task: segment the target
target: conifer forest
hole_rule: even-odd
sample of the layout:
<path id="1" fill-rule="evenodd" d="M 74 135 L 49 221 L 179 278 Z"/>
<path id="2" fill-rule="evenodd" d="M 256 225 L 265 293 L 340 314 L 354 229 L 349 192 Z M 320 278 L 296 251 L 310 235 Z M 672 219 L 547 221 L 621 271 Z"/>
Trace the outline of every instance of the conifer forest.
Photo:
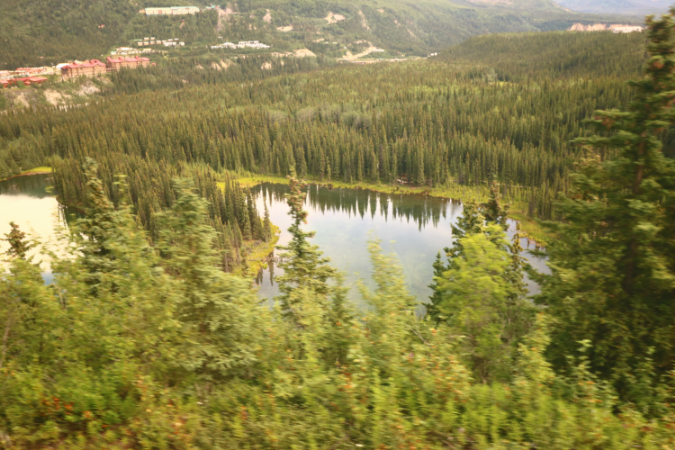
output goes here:
<path id="1" fill-rule="evenodd" d="M 449 449 L 646 450 L 675 448 L 675 61 L 675 10 L 658 18 L 648 17 L 643 33 L 577 32 L 508 33 L 477 36 L 422 60 L 341 65 L 328 58 L 246 57 L 232 70 L 218 70 L 219 56 L 165 58 L 153 66 L 108 74 L 107 87 L 85 104 L 0 110 L 0 180 L 40 167 L 50 167 L 53 192 L 61 204 L 78 213 L 62 225 L 57 242 L 39 240 L 14 223 L 0 223 L 0 232 L 9 250 L 0 257 L 0 449 Z M 452 239 L 438 243 L 431 297 L 422 304 L 406 287 L 400 261 L 385 252 L 375 235 L 369 245 L 373 284 L 348 286 L 307 230 L 307 184 L 447 197 L 463 204 L 462 216 L 452 226 Z M 257 296 L 250 254 L 275 245 L 276 228 L 249 188 L 262 180 L 289 184 L 290 242 L 278 247 L 279 293 L 271 304 Z M 550 272 L 540 273 L 528 263 L 520 238 L 527 234 L 514 220 L 538 229 L 531 237 L 546 244 L 531 252 L 546 257 Z M 48 260 L 54 277 L 46 283 L 39 262 Z M 355 289 L 368 307 L 356 307 L 348 292 Z M 525 276 L 539 284 L 537 293 L 527 290 Z"/>

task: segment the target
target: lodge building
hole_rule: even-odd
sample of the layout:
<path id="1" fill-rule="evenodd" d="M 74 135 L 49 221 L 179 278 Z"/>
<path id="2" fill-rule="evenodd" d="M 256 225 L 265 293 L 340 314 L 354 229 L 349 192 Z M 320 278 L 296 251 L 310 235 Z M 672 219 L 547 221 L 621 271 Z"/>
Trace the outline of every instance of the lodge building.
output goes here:
<path id="1" fill-rule="evenodd" d="M 106 74 L 106 65 L 101 62 L 101 61 L 94 59 L 80 63 L 76 62 L 61 66 L 61 74 L 64 79 L 82 77 L 80 76 L 93 77 L 100 76 Z"/>
<path id="2" fill-rule="evenodd" d="M 145 67 L 150 65 L 149 59 L 145 57 L 141 57 L 137 56 L 128 58 L 120 56 L 116 58 L 112 57 L 107 57 L 106 60 L 107 71 L 112 72 L 117 72 L 124 68 L 129 68 L 134 69 L 138 67 Z"/>

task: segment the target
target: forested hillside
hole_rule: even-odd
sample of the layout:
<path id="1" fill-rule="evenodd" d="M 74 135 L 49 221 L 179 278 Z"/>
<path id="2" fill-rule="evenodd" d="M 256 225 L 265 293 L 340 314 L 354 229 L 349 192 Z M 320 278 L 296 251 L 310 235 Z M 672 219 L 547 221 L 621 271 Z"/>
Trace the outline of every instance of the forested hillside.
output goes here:
<path id="1" fill-rule="evenodd" d="M 55 244 L 31 240 L 15 223 L 0 225 L 9 248 L 0 262 L 0 449 L 158 450 L 289 449 L 636 450 L 670 449 L 675 443 L 674 373 L 675 363 L 675 168 L 673 139 L 675 86 L 675 16 L 647 22 L 648 43 L 639 35 L 540 33 L 474 38 L 432 60 L 307 70 L 278 58 L 271 67 L 228 72 L 190 58 L 166 63 L 167 76 L 153 68 L 123 71 L 112 78 L 113 88 L 85 104 L 69 108 L 46 107 L 3 110 L 0 122 L 0 177 L 39 165 L 52 165 L 55 189 L 61 201 L 82 210 Z M 303 178 L 371 185 L 389 191 L 410 184 L 428 192 L 440 188 L 462 195 L 463 211 L 444 242 L 439 242 L 431 295 L 425 309 L 406 289 L 401 267 L 371 240 L 372 288 L 358 287 L 366 308 L 357 310 L 349 300 L 342 276 L 311 242 Z M 235 178 L 263 174 L 288 177 L 289 243 L 279 250 L 279 293 L 272 305 L 260 303 L 249 272 L 227 273 L 251 240 L 269 240 L 272 225 Z M 549 275 L 538 273 L 525 262 L 518 225 L 512 239 L 506 238 L 513 219 L 506 199 L 532 216 L 559 219 L 543 222 L 553 237 L 547 248 Z M 49 258 L 54 277 L 47 285 L 41 275 L 41 258 Z M 541 285 L 541 293 L 530 296 L 525 286 L 526 273 Z"/>
<path id="2" fill-rule="evenodd" d="M 37 111 L 11 112 L 0 125 L 0 172 L 6 176 L 43 164 L 58 166 L 56 176 L 66 203 L 82 203 L 82 190 L 66 188 L 80 183 L 79 165 L 88 157 L 95 157 L 110 175 L 105 181 L 111 185 L 113 173 L 144 173 L 144 167 L 198 165 L 217 174 L 227 171 L 286 176 L 294 168 L 300 176 L 351 183 L 394 183 L 400 179 L 418 187 L 455 189 L 464 187 L 482 192 L 493 179 L 501 182 L 503 195 L 522 204 L 524 214 L 545 218 L 554 217 L 553 202 L 559 193 L 568 190 L 572 168 L 582 153 L 569 141 L 586 133 L 584 122 L 597 109 L 621 108 L 630 101 L 627 79 L 638 75 L 643 52 L 641 36 L 633 35 L 555 33 L 550 35 L 500 36 L 470 40 L 450 52 L 446 60 L 347 67 L 242 82 L 227 82 L 223 71 L 177 65 L 173 77 L 161 77 L 154 69 L 124 72 L 114 78 L 117 94 L 103 101 L 66 112 L 45 108 Z M 492 57 L 489 50 L 481 62 L 466 59 L 477 45 L 497 48 L 494 53 L 511 44 L 507 58 Z M 568 62 L 551 58 L 551 48 L 571 48 Z M 200 76 L 187 85 L 179 80 L 192 73 Z M 574 54 L 585 41 L 587 53 Z"/>
<path id="3" fill-rule="evenodd" d="M 121 2 L 102 0 L 94 2 L 29 0 L 18 5 L 10 0 L 0 0 L 0 43 L 0 69 L 14 69 L 21 66 L 55 64 L 74 59 L 99 58 L 117 46 L 135 45 L 134 40 L 149 37 L 160 39 L 181 39 L 188 46 L 172 54 L 204 54 L 208 46 L 227 41 L 258 40 L 272 46 L 271 52 L 284 52 L 307 48 L 316 54 L 335 57 L 357 54 L 373 46 L 386 52 L 373 54 L 377 57 L 426 56 L 430 51 L 440 49 L 480 34 L 565 29 L 576 22 L 587 23 L 616 20 L 610 16 L 597 17 L 567 11 L 548 0 L 524 0 L 501 2 L 421 0 L 413 4 L 402 0 L 379 0 L 375 2 L 356 2 L 341 0 L 310 2 L 279 0 L 271 2 L 249 1 L 230 2 L 219 10 L 206 11 L 194 16 L 148 17 L 138 13 L 145 6 L 174 5 L 166 0 L 157 1 Z M 202 0 L 190 3 L 203 7 L 211 4 Z M 638 23 L 640 18 L 624 18 L 623 22 Z"/>
<path id="4" fill-rule="evenodd" d="M 644 44 L 644 36 L 637 33 L 626 36 L 617 36 L 607 32 L 579 33 L 521 33 L 503 34 L 499 36 L 478 36 L 443 51 L 433 59 L 468 66 L 494 69 L 496 79 L 503 81 L 512 81 L 521 82 L 528 79 L 563 79 L 567 80 L 615 77 L 635 77 L 641 70 L 645 55 Z"/>

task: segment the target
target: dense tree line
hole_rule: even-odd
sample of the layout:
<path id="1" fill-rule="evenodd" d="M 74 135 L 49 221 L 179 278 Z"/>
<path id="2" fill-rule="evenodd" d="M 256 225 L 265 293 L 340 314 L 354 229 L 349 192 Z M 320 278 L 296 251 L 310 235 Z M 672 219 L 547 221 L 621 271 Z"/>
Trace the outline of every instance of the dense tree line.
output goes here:
<path id="1" fill-rule="evenodd" d="M 213 174 L 204 168 L 185 166 L 174 166 L 164 163 L 148 163 L 138 158 L 120 159 L 109 159 L 100 153 L 97 173 L 101 177 L 106 194 L 114 204 L 119 204 L 122 200 L 116 180 L 119 175 L 125 175 L 126 190 L 125 194 L 136 212 L 139 221 L 148 231 L 148 238 L 155 242 L 159 237 L 157 218 L 162 211 L 174 205 L 176 201 L 176 189 L 171 180 L 181 177 L 186 177 L 194 180 L 196 190 L 202 198 L 209 201 L 208 224 L 218 231 L 218 239 L 215 244 L 221 252 L 221 268 L 226 271 L 230 271 L 244 262 L 247 254 L 247 244 L 251 241 L 269 241 L 272 236 L 269 222 L 265 224 L 249 191 L 244 191 L 237 182 L 228 178 L 221 182 L 217 182 Z M 86 198 L 81 195 L 85 192 L 86 178 L 80 167 L 72 167 L 80 163 L 73 159 L 55 159 L 53 163 L 56 173 L 70 173 L 69 177 L 54 176 L 54 185 L 61 203 L 83 210 L 88 206 Z"/>
<path id="2" fill-rule="evenodd" d="M 167 62 L 160 62 L 155 66 L 151 66 L 133 71 L 122 71 L 111 74 L 112 86 L 107 86 L 104 95 L 133 94 L 137 92 L 188 88 L 194 85 L 210 85 L 258 80 L 299 72 L 304 72 L 334 66 L 332 60 L 322 57 L 315 58 L 271 57 L 267 55 L 247 55 L 229 56 L 219 51 L 205 51 L 194 55 L 177 57 Z"/>

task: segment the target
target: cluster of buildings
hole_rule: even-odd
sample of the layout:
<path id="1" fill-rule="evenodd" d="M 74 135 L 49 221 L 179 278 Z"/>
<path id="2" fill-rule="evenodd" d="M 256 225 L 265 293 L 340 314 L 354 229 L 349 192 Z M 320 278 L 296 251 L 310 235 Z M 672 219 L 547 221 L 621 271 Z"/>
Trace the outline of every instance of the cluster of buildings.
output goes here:
<path id="1" fill-rule="evenodd" d="M 153 53 L 153 50 L 148 48 L 149 49 L 137 49 L 129 47 L 120 47 L 115 50 L 110 52 L 111 55 L 131 55 L 143 53 Z"/>
<path id="2" fill-rule="evenodd" d="M 151 64 L 149 58 L 137 56 L 131 57 L 117 56 L 119 57 L 107 57 L 105 64 L 98 60 L 94 59 L 82 62 L 77 62 L 56 66 L 60 68 L 62 77 L 66 79 L 81 77 L 94 77 L 103 75 L 109 72 L 117 72 L 124 68 L 134 69 L 140 67 L 146 67 Z"/>
<path id="3" fill-rule="evenodd" d="M 121 56 L 116 58 L 111 57 L 107 57 L 106 60 L 107 71 L 112 72 L 117 72 L 124 68 L 134 69 L 140 67 L 147 67 L 151 64 L 148 58 L 144 57 L 134 56 L 136 57 L 125 57 Z"/>
<path id="4" fill-rule="evenodd" d="M 144 14 L 147 16 L 156 16 L 161 15 L 165 16 L 167 15 L 171 16 L 180 15 L 189 15 L 196 14 L 200 12 L 200 8 L 193 6 L 176 6 L 174 7 L 150 7 L 139 11 L 139 13 Z"/>
<path id="5" fill-rule="evenodd" d="M 155 37 L 146 37 L 142 40 L 139 39 L 135 40 L 138 47 L 145 46 L 164 45 L 165 47 L 176 46 L 185 46 L 185 43 L 178 40 L 177 38 L 165 40 L 156 40 Z"/>
<path id="6" fill-rule="evenodd" d="M 107 69 L 105 64 L 100 61 L 95 59 L 82 62 L 75 62 L 67 64 L 60 64 L 56 66 L 61 70 L 61 74 L 64 79 L 75 78 L 83 76 L 90 77 L 94 77 L 104 75 Z"/>
<path id="7" fill-rule="evenodd" d="M 108 57 L 104 63 L 96 59 L 60 64 L 55 67 L 47 67 L 19 68 L 14 71 L 0 71 L 0 87 L 5 88 L 18 85 L 20 81 L 23 85 L 41 84 L 48 80 L 48 76 L 55 75 L 60 75 L 62 79 L 69 79 L 81 77 L 95 77 L 104 75 L 109 72 L 117 72 L 124 68 L 133 69 L 140 67 L 146 67 L 151 65 L 150 60 L 145 57 L 136 56 L 132 57 L 119 56 L 117 57 Z"/>
<path id="8" fill-rule="evenodd" d="M 36 84 L 39 85 L 48 80 L 46 77 L 36 76 L 32 76 L 30 77 L 4 78 L 0 78 L 0 87 L 5 88 L 12 87 L 10 86 L 16 85 L 20 82 L 26 85 Z"/>
<path id="9" fill-rule="evenodd" d="M 5 88 L 16 85 L 21 81 L 24 85 L 41 84 L 47 80 L 49 75 L 53 75 L 58 73 L 57 69 L 53 67 L 29 67 L 27 68 L 18 68 L 14 71 L 0 70 L 0 87 Z"/>
<path id="10" fill-rule="evenodd" d="M 63 79 L 68 79 L 82 77 L 94 77 L 101 76 L 109 72 L 117 72 L 124 68 L 133 69 L 140 67 L 146 67 L 151 65 L 149 58 L 137 56 L 131 57 L 117 56 L 119 57 L 107 57 L 105 65 L 99 60 L 93 59 L 82 62 L 75 62 L 67 64 L 61 64 L 56 67 L 60 69 Z"/>
<path id="11" fill-rule="evenodd" d="M 237 44 L 229 42 L 225 42 L 218 45 L 210 46 L 211 49 L 225 49 L 223 48 L 236 49 L 250 48 L 259 49 L 266 49 L 271 47 L 258 41 L 241 41 Z"/>

